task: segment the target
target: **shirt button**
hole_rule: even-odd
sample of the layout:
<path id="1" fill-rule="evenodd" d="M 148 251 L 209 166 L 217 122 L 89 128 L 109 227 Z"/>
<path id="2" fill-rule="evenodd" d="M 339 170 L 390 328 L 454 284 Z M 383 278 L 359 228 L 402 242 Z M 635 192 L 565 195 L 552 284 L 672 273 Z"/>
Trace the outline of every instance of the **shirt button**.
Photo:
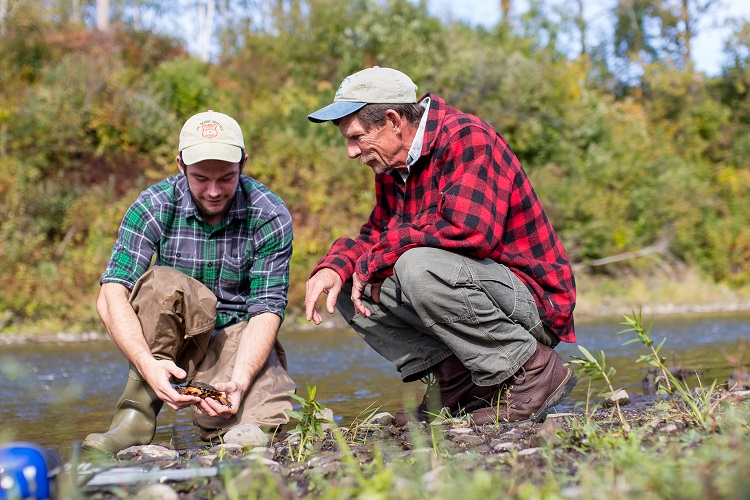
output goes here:
<path id="1" fill-rule="evenodd" d="M 210 269 L 213 265 L 213 263 L 211 262 L 210 263 L 209 261 L 208 266 Z"/>
<path id="2" fill-rule="evenodd" d="M 176 253 L 176 257 L 179 257 L 177 258 L 181 257 L 181 253 L 177 252 L 179 253 Z"/>

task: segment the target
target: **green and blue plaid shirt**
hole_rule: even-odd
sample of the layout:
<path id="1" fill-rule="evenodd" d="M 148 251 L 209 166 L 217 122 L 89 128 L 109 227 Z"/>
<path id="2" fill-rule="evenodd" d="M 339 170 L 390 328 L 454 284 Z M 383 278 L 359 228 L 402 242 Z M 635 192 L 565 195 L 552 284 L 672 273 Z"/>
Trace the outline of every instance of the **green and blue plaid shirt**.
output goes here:
<path id="1" fill-rule="evenodd" d="M 143 191 L 124 216 L 110 261 L 101 279 L 101 283 L 119 283 L 131 289 L 139 278 L 149 267 L 155 254 L 155 264 L 174 268 L 206 285 L 217 297 L 217 329 L 263 312 L 272 312 L 284 318 L 289 282 L 289 270 L 293 237 L 291 216 L 282 200 L 265 186 L 252 178 L 241 176 L 235 197 L 227 217 L 213 228 L 200 215 L 190 195 L 186 176 L 177 174 Z"/>

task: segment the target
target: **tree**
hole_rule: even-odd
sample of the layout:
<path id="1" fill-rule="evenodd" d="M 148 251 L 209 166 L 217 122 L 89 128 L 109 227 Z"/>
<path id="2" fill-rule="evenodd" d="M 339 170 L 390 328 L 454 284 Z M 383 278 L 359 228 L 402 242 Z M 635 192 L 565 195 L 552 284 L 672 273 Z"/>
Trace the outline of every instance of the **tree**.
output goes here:
<path id="1" fill-rule="evenodd" d="M 707 12 L 719 5 L 720 0 L 619 0 L 615 6 L 614 45 L 614 53 L 626 75 L 630 78 L 639 76 L 644 65 L 659 62 L 671 65 L 692 74 L 692 40 L 699 31 L 699 24 Z"/>
<path id="2" fill-rule="evenodd" d="M 110 7 L 109 0 L 96 0 L 96 7 L 97 11 L 96 22 L 97 29 L 102 32 L 109 32 L 109 25 Z"/>

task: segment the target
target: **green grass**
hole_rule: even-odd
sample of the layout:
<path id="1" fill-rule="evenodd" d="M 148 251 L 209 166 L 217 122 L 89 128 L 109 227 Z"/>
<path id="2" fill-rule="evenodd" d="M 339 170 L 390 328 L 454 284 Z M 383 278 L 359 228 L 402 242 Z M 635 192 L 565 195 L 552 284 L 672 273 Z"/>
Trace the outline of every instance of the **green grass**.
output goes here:
<path id="1" fill-rule="evenodd" d="M 447 432 L 450 426 L 409 426 L 406 434 L 395 437 L 391 430 L 370 424 L 378 408 L 367 407 L 347 428 L 324 430 L 320 404 L 315 399 L 316 388 L 308 386 L 308 399 L 297 397 L 302 409 L 289 413 L 298 423 L 290 455 L 295 464 L 327 454 L 333 456 L 334 468 L 295 468 L 294 463 L 279 463 L 282 472 L 261 464 L 243 462 L 223 470 L 209 497 L 236 500 L 249 498 L 394 499 L 459 500 L 473 498 L 546 499 L 569 498 L 585 499 L 748 498 L 750 489 L 750 401 L 732 401 L 731 394 L 713 384 L 692 389 L 668 373 L 659 352 L 664 344 L 651 342 L 650 327 L 644 327 L 640 313 L 625 317 L 627 342 L 639 342 L 646 351 L 636 361 L 657 368 L 664 379 L 659 397 L 648 406 L 602 408 L 599 399 L 614 393 L 617 386 L 616 372 L 607 366 L 604 352 L 593 354 L 582 348 L 583 357 L 574 357 L 570 364 L 578 369 L 581 382 L 589 387 L 587 399 L 572 415 L 553 418 L 557 425 L 553 439 L 519 441 L 523 446 L 505 453 L 490 452 L 488 447 L 465 454 Z M 540 429 L 537 424 L 524 426 L 503 424 L 474 430 L 487 441 L 512 429 L 534 436 Z M 63 498 L 81 497 L 70 477 L 63 481 Z M 532 446 L 540 446 L 535 452 L 527 453 Z"/>

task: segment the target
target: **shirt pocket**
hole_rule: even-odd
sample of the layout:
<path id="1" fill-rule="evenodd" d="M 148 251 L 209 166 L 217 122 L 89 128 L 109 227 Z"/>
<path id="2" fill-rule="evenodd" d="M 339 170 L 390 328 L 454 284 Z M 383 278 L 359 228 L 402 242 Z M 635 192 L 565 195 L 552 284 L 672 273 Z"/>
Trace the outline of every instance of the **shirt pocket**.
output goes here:
<path id="1" fill-rule="evenodd" d="M 251 268 L 252 264 L 252 255 L 248 253 L 237 254 L 235 253 L 224 253 L 221 258 L 221 269 L 219 277 L 220 286 L 222 291 L 232 296 L 240 296 L 244 299 L 248 298 L 249 294 Z"/>
<path id="2" fill-rule="evenodd" d="M 196 254 L 192 252 L 177 251 L 166 248 L 161 250 L 155 264 L 173 268 L 195 279 L 200 279 L 199 274 L 199 266 L 196 265 Z"/>

